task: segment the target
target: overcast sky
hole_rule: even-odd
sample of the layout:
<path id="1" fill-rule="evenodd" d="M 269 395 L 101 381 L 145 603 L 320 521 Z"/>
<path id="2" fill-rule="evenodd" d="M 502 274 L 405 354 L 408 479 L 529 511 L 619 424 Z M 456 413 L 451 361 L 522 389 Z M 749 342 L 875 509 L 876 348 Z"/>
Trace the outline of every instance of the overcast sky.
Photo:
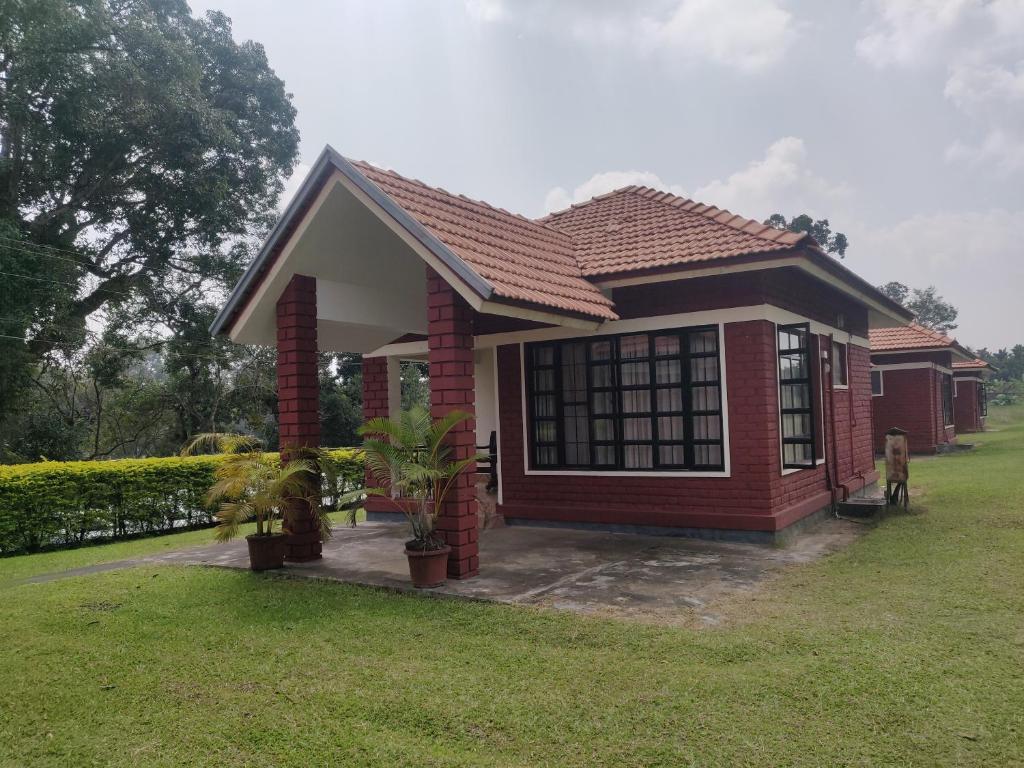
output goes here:
<path id="1" fill-rule="evenodd" d="M 776 211 L 825 217 L 851 240 L 845 263 L 875 284 L 895 279 L 920 288 L 932 284 L 961 310 L 957 337 L 968 345 L 995 348 L 1024 342 L 1024 12 L 1024 0 L 874 0 L 826 3 L 794 0 L 301 0 L 191 0 L 194 11 L 222 10 L 233 20 L 236 37 L 263 42 L 271 64 L 293 94 L 302 136 L 302 176 L 327 142 L 343 153 L 532 217 L 626 184 L 643 182 L 760 219 Z"/>

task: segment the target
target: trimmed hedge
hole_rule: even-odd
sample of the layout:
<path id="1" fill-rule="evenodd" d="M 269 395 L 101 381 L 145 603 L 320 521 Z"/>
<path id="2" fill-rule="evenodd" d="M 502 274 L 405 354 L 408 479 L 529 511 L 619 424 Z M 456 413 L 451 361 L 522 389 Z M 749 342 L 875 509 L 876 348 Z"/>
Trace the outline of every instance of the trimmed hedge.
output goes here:
<path id="1" fill-rule="evenodd" d="M 76 545 L 96 540 L 108 540 L 213 525 L 216 510 L 206 505 L 202 499 L 214 481 L 215 468 L 225 459 L 223 455 L 80 462 L 53 462 L 0 466 L 0 553 L 5 554 Z M 362 452 L 352 449 L 336 449 L 329 452 L 339 477 L 338 488 L 324 488 L 325 502 L 332 506 L 339 495 L 363 484 Z"/>

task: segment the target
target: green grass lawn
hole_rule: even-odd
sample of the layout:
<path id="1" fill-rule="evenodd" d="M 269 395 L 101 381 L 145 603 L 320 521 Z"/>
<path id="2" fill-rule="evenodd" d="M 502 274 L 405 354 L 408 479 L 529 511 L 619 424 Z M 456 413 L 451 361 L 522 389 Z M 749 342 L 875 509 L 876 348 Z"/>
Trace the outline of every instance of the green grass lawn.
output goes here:
<path id="1" fill-rule="evenodd" d="M 164 539 L 0 561 L 0 682 L 0 765 L 412 766 L 949 765 L 1024 766 L 1024 407 L 992 409 L 992 431 L 973 439 L 980 447 L 973 453 L 912 462 L 913 512 L 888 518 L 841 554 L 787 571 L 755 595 L 734 601 L 725 627 L 697 630 L 648 626 L 527 609 L 403 596 L 352 587 L 268 578 L 217 569 L 148 567 L 38 584 L 12 584 L 11 567 L 23 574 L 83 564 L 79 557 L 119 559 L 165 543 Z"/>

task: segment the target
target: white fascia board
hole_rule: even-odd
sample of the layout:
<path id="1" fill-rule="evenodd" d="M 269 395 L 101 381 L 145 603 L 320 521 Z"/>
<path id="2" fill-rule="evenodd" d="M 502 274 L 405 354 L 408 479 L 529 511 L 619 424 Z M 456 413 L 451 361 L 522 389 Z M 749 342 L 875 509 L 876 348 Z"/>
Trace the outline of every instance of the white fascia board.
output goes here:
<path id="1" fill-rule="evenodd" d="M 910 363 L 878 364 L 871 363 L 871 370 L 889 371 L 904 370 L 927 369 L 932 369 L 947 374 L 952 374 L 952 369 L 937 364 L 932 362 L 914 362 Z"/>

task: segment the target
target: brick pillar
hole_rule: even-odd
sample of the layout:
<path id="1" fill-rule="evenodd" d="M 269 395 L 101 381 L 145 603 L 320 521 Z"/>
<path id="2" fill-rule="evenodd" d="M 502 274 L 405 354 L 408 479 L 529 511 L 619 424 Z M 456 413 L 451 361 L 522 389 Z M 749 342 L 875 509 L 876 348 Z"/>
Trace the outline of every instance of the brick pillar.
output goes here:
<path id="1" fill-rule="evenodd" d="M 363 357 L 362 365 L 363 421 L 380 417 L 389 418 L 387 357 Z M 364 507 L 371 520 L 376 519 L 372 516 L 377 513 L 391 514 L 395 511 L 393 506 L 385 499 L 379 496 L 366 496 Z M 374 487 L 378 484 L 367 470 L 364 475 L 365 487 Z"/>
<path id="2" fill-rule="evenodd" d="M 282 460 L 287 461 L 294 448 L 319 448 L 320 440 L 316 310 L 316 280 L 312 277 L 295 274 L 277 302 L 277 370 L 280 444 Z M 297 562 L 320 559 L 322 549 L 319 528 L 306 503 L 298 502 L 290 511 L 292 520 L 288 532 L 287 560 Z"/>
<path id="3" fill-rule="evenodd" d="M 472 310 L 458 294 L 429 267 L 427 273 L 431 413 L 434 418 L 444 416 L 454 409 L 474 414 L 473 342 L 473 325 Z M 479 572 L 477 507 L 472 467 L 456 480 L 439 515 L 437 528 L 452 548 L 448 565 L 448 577 L 458 579 L 474 576 Z M 449 445 L 453 448 L 453 458 L 466 458 L 476 452 L 475 422 L 472 418 L 454 428 L 449 434 Z"/>

